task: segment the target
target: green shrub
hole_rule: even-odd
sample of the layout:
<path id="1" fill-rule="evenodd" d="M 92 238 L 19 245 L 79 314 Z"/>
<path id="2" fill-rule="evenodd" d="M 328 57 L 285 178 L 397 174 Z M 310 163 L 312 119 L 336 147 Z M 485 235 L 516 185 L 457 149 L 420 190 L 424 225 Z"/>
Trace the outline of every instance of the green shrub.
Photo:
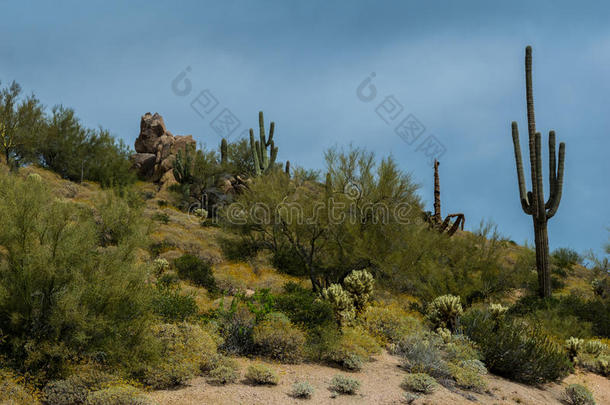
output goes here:
<path id="1" fill-rule="evenodd" d="M 438 384 L 435 379 L 427 374 L 423 373 L 415 373 L 411 374 L 407 374 L 404 378 L 401 384 L 401 387 L 406 390 L 425 394 L 429 394 L 433 392 L 438 388 Z"/>
<path id="2" fill-rule="evenodd" d="M 163 212 L 157 212 L 153 214 L 152 219 L 160 222 L 164 224 L 168 224 L 170 221 L 170 217 L 167 213 Z"/>
<path id="3" fill-rule="evenodd" d="M 458 317 L 462 315 L 463 311 L 459 296 L 445 295 L 435 298 L 434 300 L 428 307 L 427 312 L 427 316 L 433 325 L 433 329 L 442 328 L 446 328 L 452 331 L 455 329 Z"/>
<path id="4" fill-rule="evenodd" d="M 301 325 L 307 329 L 310 329 L 327 324 L 334 323 L 334 316 L 332 308 L 329 303 L 323 300 L 319 300 L 316 295 L 311 289 L 305 288 L 295 283 L 287 283 L 284 287 L 284 293 L 275 296 L 274 309 L 285 314 L 295 325 Z"/>
<path id="5" fill-rule="evenodd" d="M 355 395 L 359 389 L 361 384 L 358 380 L 346 376 L 340 375 L 335 375 L 332 379 L 330 383 L 330 389 L 340 394 Z"/>
<path id="6" fill-rule="evenodd" d="M 166 322 L 182 322 L 194 318 L 198 312 L 198 308 L 193 295 L 184 294 L 177 288 L 170 286 L 166 286 L 163 284 L 159 284 L 152 301 L 152 308 L 154 313 L 162 318 Z"/>
<path id="7" fill-rule="evenodd" d="M 228 238 L 219 238 L 219 243 L 224 257 L 230 261 L 236 261 L 247 262 L 255 257 L 260 249 L 257 242 L 249 238 L 242 237 L 238 238 Z"/>
<path id="8" fill-rule="evenodd" d="M 208 375 L 208 382 L 219 385 L 224 385 L 230 383 L 234 383 L 238 380 L 240 375 L 239 371 L 239 367 L 236 361 L 230 358 L 222 357 L 217 363 L 210 371 Z"/>
<path id="9" fill-rule="evenodd" d="M 286 316 L 280 313 L 271 313 L 259 324 L 254 327 L 252 337 L 257 350 L 261 355 L 287 363 L 296 363 L 301 360 L 303 354 L 302 349 L 305 342 L 305 336 L 298 328 L 294 326 Z"/>
<path id="10" fill-rule="evenodd" d="M 216 282 L 213 276 L 211 265 L 207 262 L 193 255 L 185 254 L 174 261 L 174 265 L 179 276 L 184 279 L 192 281 L 195 284 L 199 286 L 205 287 L 208 291 L 213 292 L 217 290 Z"/>
<path id="11" fill-rule="evenodd" d="M 487 384 L 482 375 L 481 371 L 477 366 L 473 367 L 471 363 L 463 362 L 459 365 L 450 363 L 449 366 L 452 378 L 454 379 L 457 386 L 464 389 L 478 392 L 482 392 L 487 388 Z M 482 368 L 486 371 L 484 367 Z"/>
<path id="12" fill-rule="evenodd" d="M 417 394 L 410 392 L 405 392 L 403 395 L 402 402 L 406 403 L 407 404 L 411 404 L 418 399 L 419 399 L 420 396 Z"/>
<path id="13" fill-rule="evenodd" d="M 315 390 L 313 386 L 309 382 L 305 381 L 297 381 L 292 385 L 290 395 L 295 398 L 306 399 L 310 399 L 313 394 Z"/>
<path id="14" fill-rule="evenodd" d="M 581 385 L 577 384 L 571 384 L 565 388 L 565 399 L 568 404 L 573 405 L 595 405 L 596 403 L 591 392 L 585 387 Z"/>
<path id="15" fill-rule="evenodd" d="M 43 389 L 44 402 L 49 405 L 62 405 L 85 404 L 90 393 L 110 384 L 118 382 L 118 378 L 111 375 L 100 370 L 98 365 L 85 365 L 73 370 L 73 374 L 63 380 L 57 380 L 49 382 Z"/>
<path id="16" fill-rule="evenodd" d="M 247 369 L 245 376 L 248 381 L 253 384 L 260 385 L 277 385 L 279 380 L 277 375 L 272 369 L 265 365 L 260 363 L 256 364 L 250 365 Z"/>
<path id="17" fill-rule="evenodd" d="M 86 404 L 89 405 L 155 405 L 156 403 L 145 395 L 137 388 L 127 385 L 115 385 L 93 392 L 88 396 Z"/>
<path id="18" fill-rule="evenodd" d="M 348 370 L 357 371 L 361 369 L 364 362 L 369 361 L 372 355 L 380 353 L 381 349 L 376 340 L 360 327 L 351 327 L 342 329 L 341 337 L 336 343 L 329 347 L 328 352 L 322 357 Z"/>
<path id="19" fill-rule="evenodd" d="M 380 304 L 367 307 L 362 315 L 360 320 L 365 329 L 372 335 L 376 337 L 383 343 L 396 343 L 407 334 L 416 333 L 424 328 L 420 321 L 401 308 L 395 305 L 383 306 Z"/>
<path id="20" fill-rule="evenodd" d="M 216 358 L 216 343 L 211 335 L 198 326 L 186 323 L 179 324 L 164 324 L 155 326 L 154 332 L 162 347 L 161 361 L 145 369 L 143 381 L 154 388 L 161 389 L 183 384 L 202 370 L 209 369 Z"/>
<path id="21" fill-rule="evenodd" d="M 279 248 L 273 251 L 272 262 L 273 266 L 280 272 L 295 276 L 303 276 L 307 275 L 307 269 L 303 261 L 293 248 L 283 247 L 285 248 Z"/>
<path id="22" fill-rule="evenodd" d="M 255 323 L 255 317 L 246 305 L 234 299 L 229 310 L 220 309 L 217 313 L 217 320 L 223 341 L 220 348 L 226 353 L 238 355 L 246 355 L 254 352 L 253 330 Z"/>
<path id="23" fill-rule="evenodd" d="M 129 370 L 152 358 L 150 342 L 150 302 L 152 291 L 147 282 L 146 266 L 138 265 L 135 252 L 142 244 L 145 231 L 140 211 L 121 198 L 110 192 L 103 193 L 103 203 L 96 202 L 96 209 L 55 198 L 44 182 L 23 181 L 13 176 L 0 174 L 0 244 L 3 248 L 0 253 L 0 313 L 12 315 L 0 317 L 0 328 L 3 336 L 0 347 L 5 363 L 44 382 L 65 376 L 69 362 L 84 360 L 99 353 L 109 365 Z M 118 217 L 122 219 L 121 230 L 113 224 Z"/>
<path id="24" fill-rule="evenodd" d="M 493 319 L 489 313 L 478 310 L 473 310 L 462 317 L 461 324 L 464 332 L 479 346 L 489 370 L 496 374 L 510 379 L 528 384 L 537 384 L 556 380 L 568 374 L 572 369 L 572 365 L 564 350 L 539 328 L 531 327 L 517 320 L 510 320 L 498 321 Z"/>

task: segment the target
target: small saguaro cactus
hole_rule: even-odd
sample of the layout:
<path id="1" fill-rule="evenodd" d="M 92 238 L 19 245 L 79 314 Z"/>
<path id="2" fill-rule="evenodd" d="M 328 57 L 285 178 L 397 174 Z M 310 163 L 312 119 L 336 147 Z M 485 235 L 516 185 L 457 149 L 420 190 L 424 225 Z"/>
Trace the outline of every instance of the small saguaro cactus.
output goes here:
<path id="1" fill-rule="evenodd" d="M 439 163 L 436 159 L 434 162 L 434 215 L 430 211 L 426 212 L 424 218 L 429 224 L 431 228 L 435 229 L 441 233 L 446 232 L 448 236 L 452 236 L 459 229 L 464 230 L 465 218 L 463 213 L 450 214 L 442 221 L 441 209 L 440 192 L 439 170 L 438 172 Z M 450 228 L 452 218 L 456 218 Z"/>
<path id="2" fill-rule="evenodd" d="M 290 161 L 286 161 L 285 166 L 285 172 L 288 177 L 290 177 Z"/>
<path id="3" fill-rule="evenodd" d="M 263 112 L 259 111 L 259 140 L 255 142 L 254 135 L 254 130 L 250 128 L 250 145 L 255 168 L 256 175 L 259 176 L 267 171 L 274 166 L 278 151 L 278 149 L 274 144 L 273 138 L 275 127 L 275 123 L 271 121 L 268 138 L 265 133 Z M 270 148 L 268 153 L 266 148 Z"/>
<path id="4" fill-rule="evenodd" d="M 550 192 L 549 198 L 545 203 L 543 185 L 541 134 L 536 129 L 532 83 L 532 50 L 529 45 L 526 49 L 525 63 L 526 81 L 526 96 L 529 140 L 529 150 L 531 174 L 532 191 L 526 191 L 526 183 L 523 171 L 523 166 L 520 147 L 518 126 L 516 122 L 512 122 L 512 135 L 518 180 L 520 199 L 523 211 L 528 215 L 532 215 L 535 236 L 536 258 L 536 265 L 538 277 L 539 296 L 544 297 L 551 297 L 551 279 L 549 261 L 549 250 L 547 224 L 548 220 L 556 214 L 562 194 L 565 152 L 565 145 L 562 141 L 559 146 L 558 163 L 556 167 L 556 139 L 554 130 L 549 132 L 549 170 Z"/>
<path id="5" fill-rule="evenodd" d="M 221 142 L 220 150 L 221 154 L 221 164 L 223 167 L 227 165 L 228 161 L 228 144 L 225 138 L 223 138 Z"/>

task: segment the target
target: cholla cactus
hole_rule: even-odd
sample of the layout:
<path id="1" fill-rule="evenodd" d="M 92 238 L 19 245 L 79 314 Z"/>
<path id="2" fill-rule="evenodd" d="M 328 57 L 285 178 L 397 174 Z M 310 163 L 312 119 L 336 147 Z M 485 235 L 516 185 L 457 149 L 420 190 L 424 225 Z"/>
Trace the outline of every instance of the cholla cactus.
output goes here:
<path id="1" fill-rule="evenodd" d="M 499 320 L 503 318 L 508 310 L 508 307 L 506 307 L 501 304 L 491 304 L 489 308 L 489 311 L 491 315 L 495 320 Z"/>
<path id="2" fill-rule="evenodd" d="M 202 208 L 198 208 L 193 210 L 193 214 L 198 217 L 203 218 L 207 218 L 208 214 L 207 210 L 206 210 Z"/>
<path id="3" fill-rule="evenodd" d="M 436 329 L 436 333 L 442 338 L 445 343 L 449 343 L 451 340 L 452 334 L 450 330 L 446 328 L 442 328 L 442 327 Z"/>
<path id="4" fill-rule="evenodd" d="M 451 295 L 438 296 L 430 305 L 429 304 L 427 317 L 433 324 L 435 328 L 441 327 L 446 328 L 452 331 L 454 330 L 457 322 L 457 318 L 462 315 L 463 309 L 459 297 Z"/>
<path id="5" fill-rule="evenodd" d="M 594 356 L 597 356 L 607 349 L 607 346 L 601 342 L 597 340 L 587 340 L 582 346 L 582 351 L 585 353 L 590 354 Z"/>
<path id="6" fill-rule="evenodd" d="M 581 350 L 582 350 L 584 341 L 581 339 L 574 337 L 569 337 L 571 338 L 567 339 L 564 346 L 570 357 L 572 359 L 576 358 Z"/>
<path id="7" fill-rule="evenodd" d="M 610 358 L 608 357 L 601 357 L 597 359 L 596 363 L 596 367 L 598 371 L 598 373 L 604 376 L 610 376 Z"/>
<path id="8" fill-rule="evenodd" d="M 30 181 L 41 182 L 42 180 L 41 176 L 39 174 L 35 173 L 31 173 L 27 176 L 27 180 Z"/>
<path id="9" fill-rule="evenodd" d="M 345 288 L 351 295 L 355 306 L 358 312 L 361 312 L 366 306 L 373 291 L 374 281 L 372 274 L 365 270 L 360 271 L 352 271 L 344 280 L 343 284 Z"/>
<path id="10" fill-rule="evenodd" d="M 160 258 L 158 258 L 153 261 L 153 268 L 156 275 L 160 275 L 164 273 L 168 268 L 169 270 L 169 263 L 166 259 Z"/>
<path id="11" fill-rule="evenodd" d="M 354 303 L 351 294 L 344 290 L 342 286 L 338 284 L 331 284 L 329 287 L 322 290 L 321 295 L 323 299 L 329 302 L 333 309 L 338 322 L 343 325 L 348 324 L 355 318 L 355 312 Z"/>

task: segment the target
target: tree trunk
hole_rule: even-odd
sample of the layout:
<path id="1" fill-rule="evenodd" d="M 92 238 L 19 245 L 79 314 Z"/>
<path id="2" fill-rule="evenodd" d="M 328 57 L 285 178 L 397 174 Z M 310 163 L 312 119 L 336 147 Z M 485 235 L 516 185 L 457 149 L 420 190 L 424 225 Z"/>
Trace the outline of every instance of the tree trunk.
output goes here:
<path id="1" fill-rule="evenodd" d="M 534 214 L 533 216 L 535 237 L 536 255 L 536 266 L 538 274 L 539 295 L 543 298 L 547 298 L 551 296 L 551 282 L 549 262 L 549 248 L 548 241 L 547 222 L 545 218 L 543 221 L 538 221 Z"/>

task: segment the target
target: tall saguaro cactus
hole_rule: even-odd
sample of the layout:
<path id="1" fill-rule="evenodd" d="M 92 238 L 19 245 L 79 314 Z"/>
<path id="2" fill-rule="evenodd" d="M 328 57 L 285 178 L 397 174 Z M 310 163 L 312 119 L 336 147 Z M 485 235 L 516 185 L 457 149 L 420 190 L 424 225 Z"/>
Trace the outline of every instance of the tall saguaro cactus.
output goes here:
<path id="1" fill-rule="evenodd" d="M 549 199 L 545 202 L 544 195 L 542 172 L 542 158 L 541 135 L 536 130 L 532 84 L 532 50 L 529 45 L 526 49 L 525 63 L 526 83 L 526 94 L 530 159 L 532 191 L 526 191 L 526 183 L 523 171 L 523 166 L 520 147 L 518 126 L 516 122 L 512 122 L 512 133 L 518 180 L 521 205 L 524 212 L 532 216 L 534 228 L 536 252 L 536 263 L 539 287 L 539 296 L 546 297 L 551 297 L 551 283 L 549 263 L 549 252 L 547 222 L 556 214 L 562 194 L 565 152 L 565 145 L 562 141 L 559 147 L 558 162 L 556 166 L 556 138 L 554 130 L 549 132 L 549 169 L 550 191 Z"/>
<path id="2" fill-rule="evenodd" d="M 275 126 L 274 121 L 270 125 L 269 135 L 267 138 L 265 133 L 263 112 L 259 111 L 259 140 L 255 141 L 254 136 L 254 132 L 252 128 L 250 130 L 250 143 L 252 155 L 254 162 L 256 175 L 258 176 L 266 172 L 273 167 L 277 156 L 278 149 L 274 144 L 273 138 Z M 270 148 L 268 153 L 266 148 Z"/>

